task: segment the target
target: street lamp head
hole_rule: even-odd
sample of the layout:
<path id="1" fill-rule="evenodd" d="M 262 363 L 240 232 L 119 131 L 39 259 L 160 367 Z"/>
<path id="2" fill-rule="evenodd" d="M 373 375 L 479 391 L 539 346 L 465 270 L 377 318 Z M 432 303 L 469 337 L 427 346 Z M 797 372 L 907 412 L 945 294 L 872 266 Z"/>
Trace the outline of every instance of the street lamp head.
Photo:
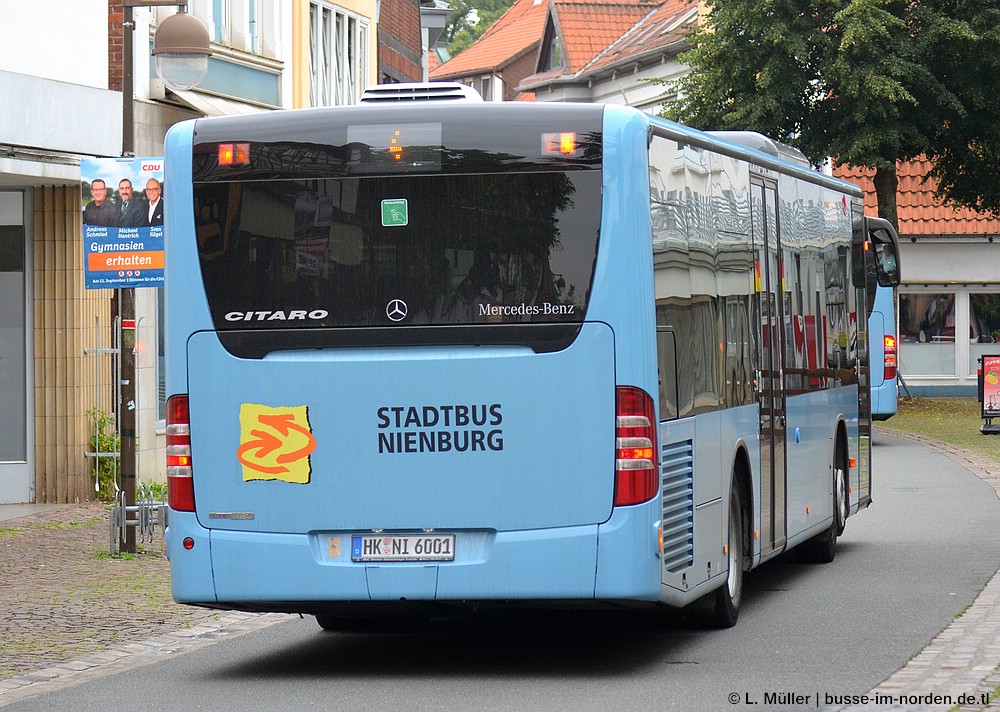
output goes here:
<path id="1" fill-rule="evenodd" d="M 164 19 L 156 29 L 152 53 L 155 57 L 156 71 L 162 81 L 171 89 L 188 89 L 200 83 L 207 74 L 208 58 L 211 54 L 210 40 L 207 28 L 199 19 L 181 11 Z"/>

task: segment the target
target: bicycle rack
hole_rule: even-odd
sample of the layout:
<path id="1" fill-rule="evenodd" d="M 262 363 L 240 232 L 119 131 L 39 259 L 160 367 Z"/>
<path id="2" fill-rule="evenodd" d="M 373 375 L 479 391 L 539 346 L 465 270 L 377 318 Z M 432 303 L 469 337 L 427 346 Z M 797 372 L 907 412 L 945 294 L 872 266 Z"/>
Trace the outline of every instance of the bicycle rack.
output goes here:
<path id="1" fill-rule="evenodd" d="M 145 483 L 139 483 L 137 492 L 136 505 L 126 505 L 124 491 L 116 492 L 116 503 L 110 512 L 109 535 L 109 551 L 111 555 L 119 554 L 119 542 L 124 540 L 128 527 L 135 527 L 138 543 L 153 543 L 156 537 L 157 527 L 162 531 L 166 528 L 168 508 L 165 489 L 157 500 L 152 487 L 147 487 Z"/>

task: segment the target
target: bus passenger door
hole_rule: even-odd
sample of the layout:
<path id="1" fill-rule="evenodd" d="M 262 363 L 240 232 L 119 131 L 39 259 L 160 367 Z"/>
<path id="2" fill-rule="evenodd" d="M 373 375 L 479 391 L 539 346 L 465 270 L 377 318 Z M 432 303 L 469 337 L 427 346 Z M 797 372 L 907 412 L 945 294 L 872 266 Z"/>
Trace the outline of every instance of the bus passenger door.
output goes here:
<path id="1" fill-rule="evenodd" d="M 783 547 L 786 540 L 786 469 L 785 442 L 786 434 L 783 356 L 784 350 L 784 298 L 778 218 L 777 188 L 773 181 L 755 177 L 751 182 L 753 235 L 756 258 L 755 280 L 757 313 L 755 320 L 759 328 L 756 335 L 760 342 L 756 351 L 757 365 L 757 394 L 760 421 L 761 489 L 761 555 L 766 555 Z"/>

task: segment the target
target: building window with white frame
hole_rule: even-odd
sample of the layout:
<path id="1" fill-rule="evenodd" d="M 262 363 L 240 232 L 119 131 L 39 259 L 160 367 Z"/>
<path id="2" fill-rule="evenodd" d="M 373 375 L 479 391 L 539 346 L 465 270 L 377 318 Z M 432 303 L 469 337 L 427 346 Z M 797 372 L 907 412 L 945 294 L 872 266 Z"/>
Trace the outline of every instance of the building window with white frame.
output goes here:
<path id="1" fill-rule="evenodd" d="M 246 27 L 247 31 L 247 38 L 249 47 L 249 51 L 256 54 L 262 52 L 262 46 L 260 34 L 260 28 L 258 0 L 249 0 L 247 7 Z"/>
<path id="2" fill-rule="evenodd" d="M 913 382 L 925 378 L 934 379 L 938 383 L 949 378 L 966 385 L 976 377 L 982 355 L 1000 354 L 1000 291 L 993 285 L 927 285 L 923 287 L 902 287 L 898 294 L 898 363 L 900 371 Z"/>
<path id="3" fill-rule="evenodd" d="M 314 106 L 339 106 L 357 103 L 368 81 L 368 61 L 370 36 L 368 19 L 326 2 L 315 2 L 310 3 L 310 59 L 311 81 L 310 104 Z"/>
<path id="4" fill-rule="evenodd" d="M 261 53 L 263 47 L 260 18 L 262 0 L 211 0 L 210 34 L 213 41 L 222 45 L 257 54 Z"/>
<path id="5" fill-rule="evenodd" d="M 228 45 L 230 40 L 231 14 L 231 2 L 228 0 L 212 0 L 212 38 L 215 42 Z"/>

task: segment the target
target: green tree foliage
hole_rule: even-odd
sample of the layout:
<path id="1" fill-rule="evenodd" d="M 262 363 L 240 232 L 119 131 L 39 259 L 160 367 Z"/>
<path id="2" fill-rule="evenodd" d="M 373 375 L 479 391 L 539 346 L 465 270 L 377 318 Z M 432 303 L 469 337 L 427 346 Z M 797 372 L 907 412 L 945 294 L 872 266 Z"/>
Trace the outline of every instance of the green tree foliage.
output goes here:
<path id="1" fill-rule="evenodd" d="M 441 40 L 446 43 L 449 52 L 452 57 L 470 46 L 511 7 L 514 0 L 456 0 L 449 2 L 452 11 L 445 25 Z"/>
<path id="2" fill-rule="evenodd" d="M 933 161 L 940 195 L 958 205 L 1000 215 L 1000 182 L 995 179 L 1000 149 L 1000 7 L 995 0 L 718 0 L 693 39 L 693 49 L 680 57 L 693 71 L 676 83 L 682 98 L 667 107 L 664 115 L 699 128 L 755 130 L 794 145 L 817 163 L 830 155 L 840 163 L 873 168 L 881 215 L 896 224 L 896 162 L 925 155 Z"/>

